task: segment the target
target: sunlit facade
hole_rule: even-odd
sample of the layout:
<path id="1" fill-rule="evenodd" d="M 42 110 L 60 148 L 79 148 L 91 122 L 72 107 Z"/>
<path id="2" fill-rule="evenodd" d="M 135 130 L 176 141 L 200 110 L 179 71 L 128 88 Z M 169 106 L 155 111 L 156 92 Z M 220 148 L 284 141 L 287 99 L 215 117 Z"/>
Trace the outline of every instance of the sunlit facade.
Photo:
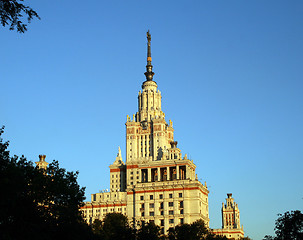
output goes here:
<path id="1" fill-rule="evenodd" d="M 84 218 L 90 225 L 96 219 L 102 220 L 107 213 L 117 212 L 126 215 L 131 223 L 137 223 L 141 221 L 153 222 L 161 227 L 162 233 L 167 233 L 168 229 L 179 224 L 191 223 L 201 218 L 209 228 L 208 189 L 206 183 L 202 184 L 195 173 L 196 165 L 185 155 L 183 156 L 174 139 L 174 130 L 172 120 L 166 121 L 161 102 L 162 97 L 157 84 L 153 79 L 154 75 L 151 56 L 151 37 L 148 31 L 147 36 L 147 62 L 145 75 L 147 80 L 142 83 L 142 88 L 138 94 L 138 111 L 131 117 L 127 114 L 126 123 L 126 149 L 125 162 L 123 161 L 121 151 L 119 147 L 116 159 L 110 166 L 110 189 L 91 195 L 91 201 L 86 203 L 81 209 Z M 228 198 L 222 208 L 222 229 L 212 229 L 215 234 L 237 239 L 244 237 L 243 227 L 240 227 L 240 215 L 238 206 L 233 200 L 232 195 L 228 193 Z"/>
<path id="2" fill-rule="evenodd" d="M 177 142 L 174 139 L 174 130 L 172 120 L 166 121 L 161 102 L 162 97 L 157 84 L 153 79 L 153 67 L 151 63 L 151 38 L 149 32 L 147 34 L 148 44 L 147 63 L 145 75 L 147 80 L 143 82 L 142 87 L 138 94 L 138 111 L 131 117 L 127 115 L 126 124 L 126 152 L 125 163 L 122 159 L 120 147 L 116 159 L 110 167 L 110 190 L 92 195 L 91 201 L 86 203 L 82 209 L 84 218 L 88 223 L 92 223 L 96 219 L 102 220 L 107 213 L 114 212 L 119 212 L 126 215 L 131 222 L 144 220 L 153 222 L 161 227 L 163 234 L 170 228 L 182 223 L 190 223 L 202 218 L 207 226 L 209 225 L 208 196 L 209 192 L 205 182 L 203 185 L 199 180 L 195 172 L 196 166 L 191 159 L 188 159 L 186 153 L 183 157 L 181 151 L 177 146 Z"/>

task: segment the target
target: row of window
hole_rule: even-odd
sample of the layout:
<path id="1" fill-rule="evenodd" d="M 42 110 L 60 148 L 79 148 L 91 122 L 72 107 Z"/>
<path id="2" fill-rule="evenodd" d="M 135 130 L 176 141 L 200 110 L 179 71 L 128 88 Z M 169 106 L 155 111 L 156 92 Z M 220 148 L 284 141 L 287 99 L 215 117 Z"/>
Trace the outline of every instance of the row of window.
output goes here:
<path id="1" fill-rule="evenodd" d="M 182 195 L 184 194 L 180 193 L 178 194 L 179 198 L 182 198 L 184 196 Z M 151 201 L 152 200 L 154 199 L 154 195 L 151 195 L 149 196 Z M 163 199 L 163 194 L 159 194 L 159 199 Z M 169 195 L 169 198 L 173 198 L 173 194 L 171 192 Z M 144 200 L 144 196 L 142 194 L 140 197 L 140 200 Z"/>
<path id="2" fill-rule="evenodd" d="M 171 207 L 175 206 L 174 205 L 174 202 L 168 202 L 168 206 Z M 180 201 L 179 203 L 179 207 L 182 208 L 183 208 L 184 204 L 183 206 L 183 201 Z M 164 202 L 161 202 L 160 205 L 160 209 L 163 209 L 164 207 Z M 150 203 L 149 206 L 149 208 L 154 208 L 155 204 L 154 206 L 154 203 Z M 142 209 L 144 209 L 144 203 L 142 203 L 141 206 Z"/>
<path id="3" fill-rule="evenodd" d="M 163 227 L 164 227 L 164 219 L 160 219 L 160 226 Z M 176 219 L 169 219 L 169 224 L 173 224 L 176 222 L 174 220 Z M 184 218 L 180 218 L 179 221 L 180 224 L 184 224 Z M 161 228 L 161 231 L 164 235 L 164 228 Z M 154 220 L 153 220 L 148 221 L 154 223 Z"/>
<path id="4" fill-rule="evenodd" d="M 155 216 L 155 212 L 154 211 L 150 211 L 149 214 L 149 216 Z M 174 210 L 169 210 L 168 215 L 174 215 Z M 182 209 L 181 209 L 179 214 L 184 214 L 184 210 Z M 141 212 L 141 216 L 144 217 L 145 216 L 145 212 L 143 212 L 145 211 Z M 160 215 L 163 216 L 164 216 L 164 211 L 160 211 Z"/>

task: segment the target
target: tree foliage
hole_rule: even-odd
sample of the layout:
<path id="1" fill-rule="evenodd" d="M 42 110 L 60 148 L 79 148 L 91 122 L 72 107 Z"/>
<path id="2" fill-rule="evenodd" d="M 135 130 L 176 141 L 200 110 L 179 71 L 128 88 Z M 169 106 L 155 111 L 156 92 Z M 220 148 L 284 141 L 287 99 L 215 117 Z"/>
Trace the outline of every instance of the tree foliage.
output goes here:
<path id="1" fill-rule="evenodd" d="M 170 240 L 200 240 L 227 239 L 226 237 L 215 235 L 206 227 L 202 219 L 196 221 L 191 224 L 184 224 L 178 225 L 174 228 L 169 229 L 168 238 Z"/>
<path id="2" fill-rule="evenodd" d="M 274 237 L 267 235 L 262 239 L 267 240 L 303 240 L 303 215 L 300 210 L 295 210 L 297 211 L 286 212 L 283 214 L 278 214 L 278 218 L 275 223 L 275 232 L 276 236 Z"/>
<path id="3" fill-rule="evenodd" d="M 135 239 L 140 240 L 156 240 L 161 239 L 160 227 L 156 225 L 152 222 L 148 222 L 142 221 L 140 224 L 138 229 L 136 233 L 137 238 Z"/>
<path id="4" fill-rule="evenodd" d="M 27 6 L 22 3 L 25 0 L 0 0 L 0 19 L 2 26 L 10 25 L 10 30 L 14 30 L 16 28 L 18 33 L 23 33 L 28 30 L 27 29 L 27 24 L 23 23 L 25 17 L 26 18 L 28 23 L 30 23 L 33 18 L 36 18 L 40 19 L 40 18 L 36 11 L 34 11 L 31 7 Z"/>
<path id="5" fill-rule="evenodd" d="M 32 163 L 23 156 L 19 158 L 18 156 L 10 157 L 8 149 L 9 143 L 2 140 L 1 136 L 4 128 L 0 128 L 0 191 L 2 195 L 0 199 L 0 239 L 56 239 L 69 238 L 78 239 L 88 239 L 92 237 L 92 233 L 89 227 L 83 221 L 79 209 L 84 199 L 84 189 L 79 186 L 77 182 L 77 177 L 78 173 L 68 172 L 64 169 L 60 168 L 58 162 L 55 161 L 50 164 L 46 172 L 34 167 Z"/>
<path id="6" fill-rule="evenodd" d="M 282 215 L 283 214 L 279 214 L 279 218 L 276 220 L 275 227 L 276 239 L 278 240 L 282 240 L 286 239 L 290 240 L 295 239 L 293 240 L 303 239 L 303 215 L 300 211 L 296 210 L 297 211 L 286 212 Z"/>
<path id="7" fill-rule="evenodd" d="M 97 220 L 96 219 L 92 225 L 92 228 L 94 233 L 99 239 L 110 240 L 128 240 L 135 239 L 135 230 L 129 225 L 128 220 L 126 216 L 120 213 L 108 213 L 103 220 L 104 221 Z"/>

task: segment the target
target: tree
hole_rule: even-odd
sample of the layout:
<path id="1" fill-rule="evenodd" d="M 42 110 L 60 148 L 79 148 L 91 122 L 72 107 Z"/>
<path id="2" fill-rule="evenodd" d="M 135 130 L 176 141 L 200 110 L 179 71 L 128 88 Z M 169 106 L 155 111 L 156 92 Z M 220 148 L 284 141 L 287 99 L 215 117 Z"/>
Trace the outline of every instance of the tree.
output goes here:
<path id="1" fill-rule="evenodd" d="M 161 238 L 160 227 L 156 225 L 152 222 L 145 223 L 147 222 L 142 221 L 139 228 L 138 229 L 136 234 L 137 236 L 136 240 L 157 240 Z"/>
<path id="2" fill-rule="evenodd" d="M 84 189 L 79 186 L 77 182 L 77 177 L 78 173 L 68 172 L 64 169 L 59 167 L 59 163 L 55 161 L 50 164 L 46 172 L 37 168 L 23 156 L 19 158 L 18 156 L 11 157 L 8 150 L 9 142 L 3 142 L 1 136 L 5 127 L 0 128 L 0 191 L 2 195 L 0 199 L 0 239 L 71 239 L 92 239 L 93 235 L 92 231 L 82 219 L 79 209 L 84 199 Z"/>
<path id="3" fill-rule="evenodd" d="M 135 239 L 135 232 L 133 228 L 129 225 L 128 220 L 126 216 L 120 213 L 108 213 L 103 220 L 104 221 L 97 220 L 96 219 L 92 225 L 92 228 L 95 235 L 97 235 L 100 239 L 111 240 L 128 240 Z"/>
<path id="4" fill-rule="evenodd" d="M 290 240 L 295 239 L 293 240 L 303 239 L 303 215 L 299 210 L 295 210 L 297 211 L 285 212 L 282 216 L 282 214 L 277 215 L 280 216 L 276 221 L 275 226 L 275 232 L 277 237 L 274 239 L 281 240 Z"/>
<path id="5" fill-rule="evenodd" d="M 211 240 L 218 239 L 218 240 L 222 239 L 227 239 L 226 237 L 215 235 L 206 227 L 202 219 L 196 221 L 191 224 L 182 224 L 178 225 L 174 228 L 169 229 L 168 238 L 170 240 Z"/>
<path id="6" fill-rule="evenodd" d="M 26 24 L 22 22 L 24 17 L 24 14 L 27 19 L 27 21 L 29 24 L 34 17 L 39 19 L 40 21 L 40 18 L 36 11 L 34 11 L 31 7 L 27 6 L 25 6 L 22 2 L 25 0 L 0 0 L 0 19 L 2 26 L 10 25 L 10 30 L 14 30 L 16 26 L 16 28 L 18 33 L 23 33 L 28 30 L 27 29 L 27 24 Z"/>
<path id="7" fill-rule="evenodd" d="M 275 225 L 275 232 L 276 236 L 274 237 L 267 235 L 264 238 L 264 240 L 302 240 L 303 238 L 303 215 L 299 210 L 295 210 L 297 211 L 286 212 L 283 214 L 278 214 L 279 218 L 276 220 Z"/>

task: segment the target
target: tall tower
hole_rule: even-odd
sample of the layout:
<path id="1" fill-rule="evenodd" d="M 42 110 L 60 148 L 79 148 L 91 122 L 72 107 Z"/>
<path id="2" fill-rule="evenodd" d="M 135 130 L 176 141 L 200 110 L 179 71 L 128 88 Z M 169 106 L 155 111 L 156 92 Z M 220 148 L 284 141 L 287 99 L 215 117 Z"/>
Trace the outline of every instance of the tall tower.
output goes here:
<path id="1" fill-rule="evenodd" d="M 226 200 L 226 204 L 222 203 L 222 210 L 221 208 L 222 214 L 222 229 L 213 229 L 213 233 L 217 234 L 218 235 L 224 236 L 231 239 L 236 239 L 236 240 L 245 238 L 244 237 L 244 233 L 243 226 L 240 226 L 240 212 L 238 206 L 239 205 L 235 203 L 231 193 L 228 193 L 227 196 Z"/>
<path id="2" fill-rule="evenodd" d="M 240 228 L 240 212 L 238 206 L 239 205 L 235 203 L 231 193 L 228 193 L 227 196 L 226 200 L 226 204 L 222 203 L 222 228 L 225 229 L 236 229 Z"/>
<path id="3" fill-rule="evenodd" d="M 152 70 L 153 67 L 151 63 L 152 60 L 151 55 L 151 36 L 148 30 L 147 35 L 147 62 L 145 75 L 147 80 L 142 83 L 142 92 L 140 89 L 138 96 L 138 112 L 133 115 L 133 120 L 127 115 L 126 130 L 126 163 L 135 162 L 157 161 L 168 157 L 168 150 L 172 147 L 174 129 L 173 129 L 171 120 L 168 125 L 165 120 L 165 115 L 161 109 L 161 93 L 157 88 L 157 83 L 153 79 L 154 73 Z M 176 143 L 173 147 L 176 148 Z"/>
<path id="4" fill-rule="evenodd" d="M 146 79 L 143 83 L 138 94 L 138 110 L 131 118 L 127 115 L 126 128 L 126 181 L 127 203 L 127 215 L 130 219 L 139 221 L 141 220 L 152 221 L 161 226 L 164 233 L 169 228 L 181 223 L 190 223 L 201 218 L 205 221 L 207 226 L 209 222 L 208 209 L 208 191 L 207 187 L 198 181 L 195 172 L 196 166 L 192 160 L 187 159 L 187 156 L 182 157 L 181 151 L 177 146 L 177 141 L 174 140 L 174 130 L 172 120 L 166 122 L 164 112 L 162 111 L 161 94 L 156 83 L 153 78 L 155 73 L 153 71 L 151 52 L 151 36 L 148 30 L 147 35 L 147 62 L 145 75 Z"/>
<path id="5" fill-rule="evenodd" d="M 174 130 L 172 120 L 166 122 L 165 115 L 162 109 L 161 98 L 161 93 L 158 89 L 158 84 L 153 80 L 154 74 L 153 70 L 151 52 L 151 36 L 148 30 L 147 35 L 147 62 L 145 75 L 146 79 L 142 84 L 141 89 L 138 94 L 138 111 L 131 116 L 127 115 L 126 124 L 126 149 L 125 164 L 122 160 L 120 148 L 115 161 L 110 167 L 110 192 L 105 191 L 97 194 L 92 194 L 92 201 L 85 204 L 82 210 L 86 221 L 91 223 L 95 219 L 101 219 L 109 212 L 120 212 L 126 215 L 131 222 L 149 221 L 159 225 L 164 233 L 170 228 L 183 223 L 191 223 L 202 218 L 207 226 L 209 225 L 208 202 L 208 190 L 206 185 L 201 183 L 195 173 L 196 166 L 192 160 L 188 159 L 186 153 L 183 157 L 181 151 L 177 146 L 177 141 L 174 140 Z"/>

